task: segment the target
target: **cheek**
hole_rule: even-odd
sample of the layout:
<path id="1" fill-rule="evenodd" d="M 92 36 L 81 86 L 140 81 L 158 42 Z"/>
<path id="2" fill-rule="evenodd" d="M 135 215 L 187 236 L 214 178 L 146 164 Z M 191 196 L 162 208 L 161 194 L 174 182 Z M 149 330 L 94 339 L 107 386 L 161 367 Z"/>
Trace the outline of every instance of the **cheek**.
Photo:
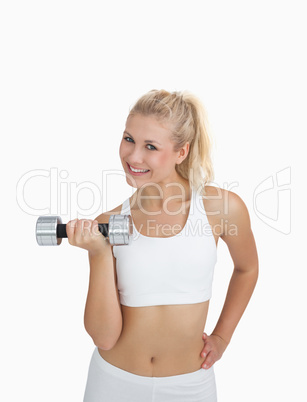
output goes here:
<path id="1" fill-rule="evenodd" d="M 122 142 L 124 141 L 121 141 L 119 149 L 119 154 L 122 158 L 123 154 L 124 156 L 126 152 L 126 148 L 124 143 Z"/>
<path id="2" fill-rule="evenodd" d="M 165 157 L 156 153 L 153 155 L 149 155 L 152 157 L 148 157 L 147 162 L 149 167 L 150 165 L 151 167 L 151 168 L 155 170 L 160 169 L 158 170 L 163 169 L 167 160 Z M 153 153 L 155 152 L 154 150 Z"/>
<path id="3" fill-rule="evenodd" d="M 171 155 L 169 152 L 157 151 L 152 151 L 148 157 L 148 165 L 150 164 L 151 166 L 156 168 L 157 169 L 162 169 L 162 170 L 166 168 L 167 169 L 171 162 L 170 161 Z"/>
<path id="4" fill-rule="evenodd" d="M 160 155 L 158 163 L 161 167 L 167 167 L 170 163 L 170 155 L 166 153 L 161 155 Z"/>

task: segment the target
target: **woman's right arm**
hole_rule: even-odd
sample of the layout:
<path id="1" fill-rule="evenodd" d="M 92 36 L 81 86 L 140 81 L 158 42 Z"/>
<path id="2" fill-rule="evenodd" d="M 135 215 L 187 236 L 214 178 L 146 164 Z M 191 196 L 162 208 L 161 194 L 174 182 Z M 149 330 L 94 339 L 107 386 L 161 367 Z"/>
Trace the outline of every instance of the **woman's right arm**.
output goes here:
<path id="1" fill-rule="evenodd" d="M 89 278 L 89 286 L 84 316 L 84 321 L 85 329 L 92 338 L 95 345 L 104 350 L 109 350 L 115 345 L 122 331 L 122 315 L 118 292 L 116 284 L 115 270 L 111 248 L 110 245 L 104 249 L 103 253 L 94 255 L 89 254 L 90 273 Z"/>
<path id="2" fill-rule="evenodd" d="M 68 223 L 66 228 L 69 244 L 88 250 L 88 255 L 90 268 L 89 277 L 89 286 L 84 315 L 84 325 L 87 332 L 92 338 L 95 345 L 104 350 L 109 350 L 115 345 L 122 331 L 122 314 L 116 282 L 116 274 L 111 246 L 109 242 L 98 230 L 98 220 L 75 220 Z"/>

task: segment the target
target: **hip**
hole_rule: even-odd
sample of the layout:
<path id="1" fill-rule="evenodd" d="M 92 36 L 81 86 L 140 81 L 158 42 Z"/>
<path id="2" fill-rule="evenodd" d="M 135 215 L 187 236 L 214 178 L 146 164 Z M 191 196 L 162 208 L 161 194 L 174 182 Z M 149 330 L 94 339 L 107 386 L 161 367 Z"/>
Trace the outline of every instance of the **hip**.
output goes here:
<path id="1" fill-rule="evenodd" d="M 97 347 L 94 349 L 89 369 L 88 376 L 84 398 L 84 402 L 106 401 L 111 402 L 139 401 L 146 402 L 156 401 L 167 402 L 173 401 L 180 402 L 217 402 L 215 377 L 213 365 L 209 370 L 199 369 L 192 372 L 182 374 L 167 376 L 146 376 L 138 375 L 122 369 L 107 362 L 100 354 Z"/>
<path id="2" fill-rule="evenodd" d="M 141 376 L 152 377 L 162 377 L 178 375 L 194 372 L 200 369 L 205 370 L 201 367 L 205 359 L 200 355 L 204 345 L 203 338 L 193 342 L 182 342 L 178 345 L 163 344 L 162 340 L 159 348 L 150 347 L 150 344 L 143 348 L 141 344 L 126 344 L 126 342 L 120 343 L 110 350 L 96 349 L 102 359 L 110 364 L 128 372 Z"/>

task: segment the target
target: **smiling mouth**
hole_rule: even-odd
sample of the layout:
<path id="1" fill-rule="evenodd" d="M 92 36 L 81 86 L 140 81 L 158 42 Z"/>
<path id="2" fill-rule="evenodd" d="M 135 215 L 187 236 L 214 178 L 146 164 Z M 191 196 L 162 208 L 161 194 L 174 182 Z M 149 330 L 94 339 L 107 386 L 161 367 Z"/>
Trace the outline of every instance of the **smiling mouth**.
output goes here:
<path id="1" fill-rule="evenodd" d="M 140 172 L 136 172 L 132 170 L 130 165 L 127 163 L 128 168 L 130 172 L 134 175 L 142 175 L 147 173 L 151 170 L 147 170 L 143 172 L 142 171 Z M 138 169 L 136 170 L 140 170 L 142 169 Z"/>

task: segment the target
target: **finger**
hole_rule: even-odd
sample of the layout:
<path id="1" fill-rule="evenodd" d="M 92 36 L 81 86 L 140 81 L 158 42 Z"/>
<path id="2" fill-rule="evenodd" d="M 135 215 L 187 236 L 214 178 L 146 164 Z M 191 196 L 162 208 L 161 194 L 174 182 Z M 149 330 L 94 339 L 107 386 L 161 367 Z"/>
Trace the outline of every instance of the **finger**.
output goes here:
<path id="1" fill-rule="evenodd" d="M 206 343 L 203 349 L 202 348 L 201 356 L 204 357 L 205 357 L 211 352 L 212 348 L 210 344 Z"/>
<path id="2" fill-rule="evenodd" d="M 205 357 L 206 355 L 206 351 L 204 351 L 204 348 L 203 348 L 200 354 L 201 357 Z M 207 338 L 207 334 L 204 332 L 202 336 L 202 338 L 205 342 Z M 206 345 L 206 344 L 207 343 L 203 344 Z"/>
<path id="3" fill-rule="evenodd" d="M 80 243 L 82 240 L 83 221 L 84 220 L 77 220 L 75 230 L 75 239 L 77 243 Z"/>
<path id="4" fill-rule="evenodd" d="M 69 221 L 66 225 L 66 232 L 68 228 L 69 232 L 70 233 L 74 232 L 74 229 L 76 226 L 78 219 L 76 219 Z"/>
<path id="5" fill-rule="evenodd" d="M 69 243 L 71 242 L 71 241 L 74 236 L 75 229 L 77 222 L 78 219 L 76 219 L 69 221 L 66 225 L 66 231 Z"/>
<path id="6" fill-rule="evenodd" d="M 92 226 L 92 235 L 97 236 L 102 236 L 102 234 L 99 229 L 98 225 L 98 221 L 96 220 L 94 220 Z"/>
<path id="7" fill-rule="evenodd" d="M 202 366 L 204 369 L 208 369 L 215 363 L 215 359 L 214 358 L 213 353 L 210 352 L 206 357 L 204 362 L 203 362 Z"/>
<path id="8" fill-rule="evenodd" d="M 87 237 L 92 235 L 91 230 L 92 224 L 91 220 L 83 220 L 82 235 L 83 237 Z"/>

